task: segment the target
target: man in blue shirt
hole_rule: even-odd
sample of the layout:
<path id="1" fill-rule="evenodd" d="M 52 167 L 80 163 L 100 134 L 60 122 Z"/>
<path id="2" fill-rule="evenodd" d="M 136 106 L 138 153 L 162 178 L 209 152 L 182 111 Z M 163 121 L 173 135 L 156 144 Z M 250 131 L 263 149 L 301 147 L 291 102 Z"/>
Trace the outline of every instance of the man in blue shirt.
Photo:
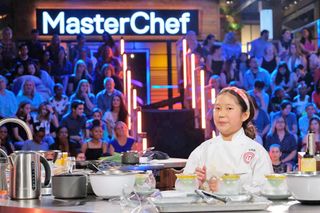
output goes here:
<path id="1" fill-rule="evenodd" d="M 36 126 L 34 129 L 34 135 L 33 140 L 29 140 L 25 141 L 23 145 L 22 150 L 29 151 L 48 151 L 49 149 L 49 145 L 43 140 L 45 136 L 45 129 L 44 127 Z"/>
<path id="2" fill-rule="evenodd" d="M 122 95 L 122 93 L 114 88 L 115 86 L 114 80 L 110 77 L 106 77 L 104 80 L 105 89 L 99 92 L 96 97 L 97 103 L 98 108 L 99 108 L 104 112 L 105 112 L 111 109 L 111 107 L 113 96 L 117 94 Z"/>
<path id="3" fill-rule="evenodd" d="M 270 79 L 271 81 L 270 75 L 267 71 L 259 66 L 258 63 L 257 59 L 255 57 L 251 57 L 249 61 L 249 66 L 250 66 L 249 70 L 246 71 L 244 75 L 244 88 L 247 90 L 251 90 L 254 88 L 254 84 L 255 80 L 259 79 L 264 82 L 265 86 L 265 91 L 267 91 L 269 89 L 270 85 Z"/>
<path id="4" fill-rule="evenodd" d="M 250 56 L 253 57 L 253 56 L 259 59 L 263 57 L 266 46 L 269 46 L 267 45 L 272 44 L 268 41 L 269 37 L 269 32 L 268 30 L 264 30 L 260 32 L 260 37 L 256 39 L 251 42 Z"/>

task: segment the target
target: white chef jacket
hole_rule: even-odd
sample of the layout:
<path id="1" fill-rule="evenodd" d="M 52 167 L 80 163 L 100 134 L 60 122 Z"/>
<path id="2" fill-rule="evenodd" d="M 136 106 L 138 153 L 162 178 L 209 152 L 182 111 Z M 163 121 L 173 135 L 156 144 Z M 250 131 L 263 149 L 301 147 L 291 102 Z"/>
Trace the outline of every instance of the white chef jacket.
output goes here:
<path id="1" fill-rule="evenodd" d="M 246 136 L 242 127 L 233 137 L 231 141 L 224 141 L 221 135 L 220 135 L 215 138 L 210 139 L 204 142 L 191 153 L 184 169 L 184 173 L 187 174 L 195 173 L 196 168 L 206 166 L 207 172 L 207 180 L 214 176 L 216 177 L 220 177 L 226 173 L 247 173 L 240 176 L 240 180 L 244 188 L 256 187 L 260 190 L 265 181 L 264 175 L 273 173 L 272 163 L 267 151 L 258 143 Z"/>

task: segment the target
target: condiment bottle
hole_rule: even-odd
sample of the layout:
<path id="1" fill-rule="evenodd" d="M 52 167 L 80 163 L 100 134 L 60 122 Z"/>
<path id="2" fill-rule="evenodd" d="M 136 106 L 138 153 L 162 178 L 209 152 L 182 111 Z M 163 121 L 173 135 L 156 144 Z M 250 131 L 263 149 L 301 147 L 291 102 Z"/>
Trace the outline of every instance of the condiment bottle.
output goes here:
<path id="1" fill-rule="evenodd" d="M 305 154 L 301 160 L 301 171 L 304 172 L 315 172 L 317 169 L 317 163 L 315 157 L 314 158 L 315 150 L 314 134 L 313 132 L 309 132 L 308 135 L 308 139 L 307 150 Z"/>
<path id="2" fill-rule="evenodd" d="M 316 164 L 316 170 L 319 171 L 320 171 L 320 152 L 318 149 L 315 154 Z"/>

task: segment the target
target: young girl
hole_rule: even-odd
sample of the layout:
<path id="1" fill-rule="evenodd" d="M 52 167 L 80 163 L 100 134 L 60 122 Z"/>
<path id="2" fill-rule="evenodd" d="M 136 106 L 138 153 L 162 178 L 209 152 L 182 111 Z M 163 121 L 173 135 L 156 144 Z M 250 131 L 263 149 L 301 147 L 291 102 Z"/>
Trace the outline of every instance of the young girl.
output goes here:
<path id="1" fill-rule="evenodd" d="M 267 152 L 263 147 L 251 138 L 255 138 L 254 128 L 250 123 L 254 115 L 254 107 L 250 98 L 245 91 L 234 87 L 227 87 L 222 90 L 217 97 L 214 108 L 214 121 L 215 125 L 219 131 L 220 135 L 203 143 L 192 152 L 184 169 L 184 173 L 188 174 L 192 173 L 196 174 L 201 187 L 207 187 L 212 191 L 218 191 L 218 178 L 227 173 L 241 173 L 240 180 L 245 189 L 256 189 L 254 187 L 262 185 L 264 181 L 264 175 L 273 173 L 272 164 Z"/>
<path id="2" fill-rule="evenodd" d="M 93 126 L 91 128 L 91 137 L 87 142 L 83 144 L 81 150 L 85 155 L 87 160 L 97 160 L 98 158 L 103 156 L 107 154 L 107 144 L 102 141 L 102 139 L 103 131 L 99 121 L 97 120 L 93 122 Z"/>

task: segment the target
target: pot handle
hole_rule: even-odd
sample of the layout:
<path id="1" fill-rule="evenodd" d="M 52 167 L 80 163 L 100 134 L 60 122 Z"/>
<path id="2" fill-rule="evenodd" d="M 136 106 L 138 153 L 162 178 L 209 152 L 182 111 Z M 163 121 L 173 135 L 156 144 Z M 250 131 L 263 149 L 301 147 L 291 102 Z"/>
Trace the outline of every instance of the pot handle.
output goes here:
<path id="1" fill-rule="evenodd" d="M 43 166 L 44 166 L 45 170 L 45 177 L 44 186 L 48 186 L 50 184 L 51 174 L 51 169 L 49 164 L 45 157 L 44 158 L 41 154 L 40 157 L 40 161 Z"/>

